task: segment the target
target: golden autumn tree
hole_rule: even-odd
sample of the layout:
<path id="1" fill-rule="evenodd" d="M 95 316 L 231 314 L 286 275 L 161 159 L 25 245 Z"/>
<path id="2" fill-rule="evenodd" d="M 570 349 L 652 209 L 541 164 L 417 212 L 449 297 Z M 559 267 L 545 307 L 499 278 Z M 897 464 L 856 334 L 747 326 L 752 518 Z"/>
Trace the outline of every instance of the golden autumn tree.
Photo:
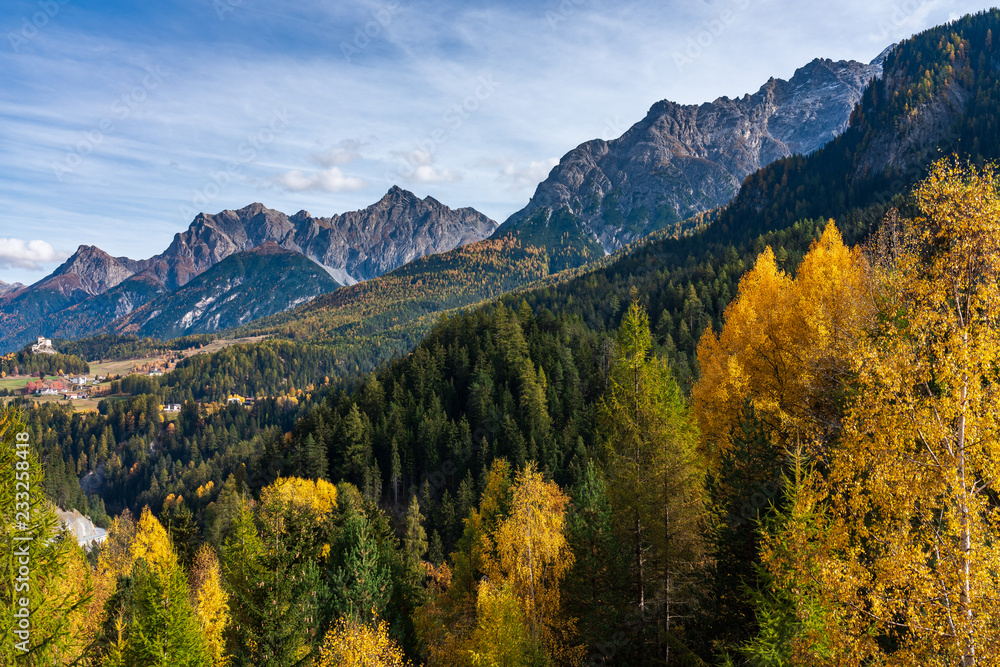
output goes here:
<path id="1" fill-rule="evenodd" d="M 513 494 L 513 482 L 510 464 L 504 458 L 494 460 L 487 474 L 486 483 L 478 508 L 473 508 L 465 519 L 463 534 L 450 557 L 451 565 L 445 564 L 431 570 L 427 602 L 416 611 L 414 624 L 428 665 L 444 665 L 461 664 L 469 655 L 469 637 L 476 627 L 479 584 L 491 555 L 492 537 L 510 511 Z"/>
<path id="2" fill-rule="evenodd" d="M 327 633 L 320 651 L 320 657 L 316 667 L 407 667 L 411 664 L 406 660 L 402 650 L 389 635 L 389 625 L 384 621 L 379 621 L 369 624 L 341 617 Z"/>
<path id="3" fill-rule="evenodd" d="M 205 637 L 189 598 L 188 582 L 166 531 L 147 507 L 143 511 L 138 522 L 134 524 L 127 515 L 114 522 L 108 538 L 109 549 L 98 558 L 98 575 L 115 581 L 115 588 L 105 604 L 106 614 L 103 636 L 95 648 L 98 654 L 97 661 L 107 667 L 134 665 L 175 665 L 189 667 L 208 667 L 212 664 Z"/>
<path id="4" fill-rule="evenodd" d="M 517 667 L 544 662 L 544 651 L 537 641 L 533 641 L 526 624 L 522 607 L 510 584 L 496 585 L 486 582 L 479 588 L 476 606 L 477 623 L 469 642 L 469 657 L 473 667 Z"/>
<path id="5" fill-rule="evenodd" d="M 552 656 L 564 663 L 577 663 L 579 650 L 565 645 L 565 638 L 573 632 L 572 625 L 561 616 L 560 584 L 574 564 L 574 557 L 567 540 L 566 509 L 568 498 L 554 482 L 544 480 L 532 462 L 516 476 L 509 513 L 491 536 L 484 536 L 487 545 L 484 570 L 489 580 L 499 586 L 508 585 L 521 606 L 530 639 L 534 645 L 544 645 Z"/>
<path id="6" fill-rule="evenodd" d="M 1000 510 L 997 498 L 1000 491 L 1000 416 L 997 412 L 1000 357 L 1000 181 L 993 167 L 978 169 L 950 160 L 937 163 L 915 193 L 919 215 L 912 221 L 910 241 L 878 274 L 881 316 L 852 355 L 857 384 L 840 444 L 833 450 L 826 478 L 814 477 L 797 499 L 792 514 L 813 515 L 810 522 L 794 522 L 771 542 L 770 568 L 787 582 L 805 582 L 830 612 L 820 642 L 815 635 L 800 637 L 794 648 L 798 662 L 819 665 L 1000 665 Z"/>
<path id="7" fill-rule="evenodd" d="M 848 250 L 832 220 L 805 256 L 794 279 L 778 268 L 770 246 L 761 253 L 752 269 L 741 279 L 735 300 L 726 308 L 722 332 L 705 331 L 698 345 L 698 360 L 701 374 L 692 391 L 692 406 L 707 449 L 715 460 L 725 449 L 748 403 L 774 441 L 786 446 L 798 441 L 824 440 L 840 427 L 836 394 L 849 369 L 848 356 L 864 323 L 870 319 L 873 309 L 869 293 L 867 264 L 859 250 Z"/>
<path id="8" fill-rule="evenodd" d="M 194 607 L 212 660 L 213 667 L 224 667 L 229 664 L 229 658 L 225 650 L 225 632 L 229 622 L 229 604 L 228 595 L 222 585 L 222 577 L 219 562 L 214 550 L 207 544 L 199 548 L 195 556 L 189 583 Z"/>

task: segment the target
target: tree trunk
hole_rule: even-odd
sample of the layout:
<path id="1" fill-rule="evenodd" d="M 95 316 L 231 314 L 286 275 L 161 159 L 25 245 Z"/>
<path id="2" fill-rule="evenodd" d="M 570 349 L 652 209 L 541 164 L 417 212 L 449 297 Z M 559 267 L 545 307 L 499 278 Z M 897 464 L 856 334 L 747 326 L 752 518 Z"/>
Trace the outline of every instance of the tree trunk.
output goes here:
<path id="1" fill-rule="evenodd" d="M 973 612 L 971 601 L 971 537 L 969 523 L 969 503 L 966 478 L 965 443 L 966 417 L 966 407 L 968 387 L 967 377 L 963 376 L 963 382 L 961 396 L 961 412 L 958 422 L 957 452 L 958 456 L 958 474 L 961 485 L 961 498 L 959 503 L 960 521 L 960 536 L 962 587 L 960 599 L 963 614 L 967 623 L 965 654 L 962 659 L 962 667 L 973 667 L 976 663 L 975 644 L 972 626 Z"/>

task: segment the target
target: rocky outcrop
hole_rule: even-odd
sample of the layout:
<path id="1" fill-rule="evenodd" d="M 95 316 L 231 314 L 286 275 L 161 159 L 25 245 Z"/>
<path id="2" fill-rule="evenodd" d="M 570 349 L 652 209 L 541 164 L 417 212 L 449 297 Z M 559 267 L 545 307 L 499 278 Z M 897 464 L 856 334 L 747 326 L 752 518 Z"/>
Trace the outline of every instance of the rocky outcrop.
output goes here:
<path id="1" fill-rule="evenodd" d="M 45 289 L 69 297 L 78 292 L 88 295 L 99 294 L 117 285 L 145 268 L 148 262 L 132 260 L 126 257 L 113 257 L 96 246 L 80 245 L 75 253 L 71 256 L 50 275 L 38 283 L 33 284 L 32 288 Z"/>
<path id="2" fill-rule="evenodd" d="M 509 218 L 505 225 L 525 221 L 541 209 L 568 209 L 609 253 L 652 231 L 729 202 L 746 176 L 775 160 L 795 153 L 810 154 L 847 128 L 851 112 L 869 81 L 881 74 L 884 53 L 870 64 L 818 59 L 797 70 L 789 81 L 772 78 L 755 93 L 734 99 L 725 97 L 700 105 L 681 105 L 665 100 L 653 105 L 645 117 L 616 140 L 590 140 L 567 154 L 538 187 L 528 206 Z"/>

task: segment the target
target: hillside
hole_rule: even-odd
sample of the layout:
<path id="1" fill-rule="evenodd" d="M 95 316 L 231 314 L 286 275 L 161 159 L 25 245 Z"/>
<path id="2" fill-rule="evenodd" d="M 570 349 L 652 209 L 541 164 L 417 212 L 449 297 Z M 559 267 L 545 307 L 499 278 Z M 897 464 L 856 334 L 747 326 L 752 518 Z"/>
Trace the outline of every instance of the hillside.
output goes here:
<path id="1" fill-rule="evenodd" d="M 272 242 L 267 242 L 252 249 L 231 255 L 198 276 L 179 289 L 154 299 L 115 322 L 117 332 L 130 333 L 167 340 L 185 335 L 215 332 L 236 327 L 256 319 L 284 311 L 341 287 L 322 267 L 303 255 L 283 248 Z"/>

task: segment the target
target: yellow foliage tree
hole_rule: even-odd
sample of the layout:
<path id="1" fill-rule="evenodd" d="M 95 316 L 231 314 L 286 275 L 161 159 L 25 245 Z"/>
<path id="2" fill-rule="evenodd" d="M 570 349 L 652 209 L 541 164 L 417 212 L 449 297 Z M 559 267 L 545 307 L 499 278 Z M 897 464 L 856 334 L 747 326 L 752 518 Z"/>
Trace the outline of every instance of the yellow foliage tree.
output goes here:
<path id="1" fill-rule="evenodd" d="M 320 519 L 328 517 L 337 506 L 337 487 L 324 480 L 312 480 L 297 478 L 283 478 L 279 477 L 275 482 L 261 491 L 261 502 L 263 506 L 274 505 L 281 505 L 287 508 L 297 508 L 305 511 Z"/>
<path id="2" fill-rule="evenodd" d="M 1000 665 L 1000 508 L 998 504 L 1000 457 L 997 370 L 1000 358 L 1000 180 L 992 167 L 979 170 L 949 160 L 937 163 L 915 193 L 920 215 L 913 220 L 910 240 L 878 276 L 883 314 L 851 357 L 858 382 L 839 446 L 833 449 L 827 478 L 814 477 L 797 499 L 791 515 L 822 515 L 811 524 L 794 522 L 770 546 L 770 568 L 790 582 L 806 582 L 830 614 L 819 643 L 814 636 L 801 637 L 795 647 L 799 662 L 815 665 Z"/>
<path id="3" fill-rule="evenodd" d="M 206 544 L 199 549 L 195 557 L 190 579 L 190 583 L 195 611 L 205 637 L 208 650 L 214 667 L 224 667 L 229 664 L 229 659 L 225 652 L 225 632 L 229 622 L 229 610 L 228 595 L 223 588 L 220 567 L 214 550 Z"/>
<path id="4" fill-rule="evenodd" d="M 533 642 L 526 626 L 523 610 L 510 584 L 495 586 L 486 581 L 479 589 L 476 607 L 477 623 L 470 639 L 469 656 L 474 667 L 519 667 L 536 662 L 542 649 L 537 642 Z"/>
<path id="5" fill-rule="evenodd" d="M 532 462 L 516 476 L 509 514 L 500 524 L 493 535 L 484 535 L 484 570 L 489 579 L 500 585 L 508 585 L 520 604 L 533 644 L 546 646 L 554 656 L 571 650 L 561 644 L 560 636 L 569 630 L 560 615 L 560 584 L 574 564 L 574 558 L 566 537 L 565 514 L 568 498 L 553 481 L 546 482 Z M 571 656 L 567 661 L 575 662 Z"/>
<path id="6" fill-rule="evenodd" d="M 35 455 L 35 447 L 19 410 L 11 406 L 0 407 L 0 546 L 0 637 L 0 665 L 68 665 L 78 663 L 88 643 L 93 639 L 96 624 L 92 621 L 94 585 L 84 554 L 71 533 L 61 526 L 53 507 L 45 496 L 45 483 L 42 465 Z"/>
<path id="7" fill-rule="evenodd" d="M 407 667 L 411 664 L 406 660 L 402 651 L 388 633 L 389 627 L 385 621 L 378 621 L 372 625 L 342 618 L 328 631 L 320 651 L 320 657 L 317 667 Z"/>
<path id="8" fill-rule="evenodd" d="M 790 444 L 797 438 L 802 441 L 823 440 L 839 427 L 839 411 L 831 394 L 849 370 L 848 355 L 856 345 L 857 334 L 874 310 L 868 289 L 868 266 L 860 250 L 848 250 L 832 220 L 801 262 L 795 280 L 779 269 L 770 246 L 760 254 L 753 269 L 741 279 L 736 299 L 726 308 L 722 332 L 706 331 L 698 344 L 698 358 L 701 374 L 692 391 L 692 404 L 707 450 L 717 456 L 728 447 L 730 436 L 748 402 L 775 442 Z"/>

